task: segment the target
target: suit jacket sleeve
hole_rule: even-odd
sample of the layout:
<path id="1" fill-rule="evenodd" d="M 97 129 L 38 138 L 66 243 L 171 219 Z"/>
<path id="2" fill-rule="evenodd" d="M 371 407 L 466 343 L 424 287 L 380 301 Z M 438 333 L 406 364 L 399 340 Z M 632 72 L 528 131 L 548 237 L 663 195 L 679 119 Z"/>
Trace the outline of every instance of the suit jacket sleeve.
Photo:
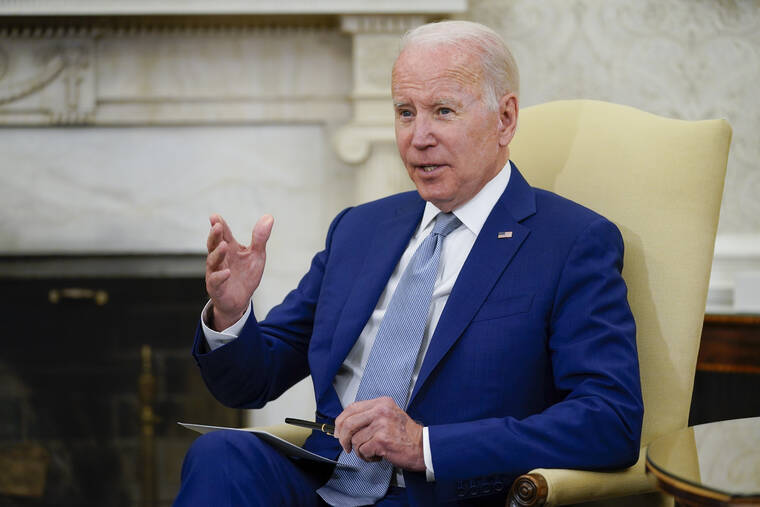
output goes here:
<path id="1" fill-rule="evenodd" d="M 309 375 L 307 353 L 324 272 L 330 254 L 333 232 L 348 208 L 334 219 L 328 231 L 325 249 L 314 256 L 309 270 L 294 290 L 289 293 L 281 304 L 272 309 L 265 320 L 259 323 L 253 311 L 238 338 L 211 352 L 206 352 L 205 339 L 199 322 L 192 352 L 209 390 L 221 403 L 238 408 L 260 408 L 280 395 L 297 382 Z"/>
<path id="2" fill-rule="evenodd" d="M 617 227 L 600 217 L 588 226 L 574 241 L 560 274 L 548 326 L 547 352 L 553 372 L 553 384 L 563 399 L 541 412 L 519 420 L 513 417 L 495 417 L 466 422 L 429 426 L 429 435 L 436 480 L 457 479 L 499 473 L 520 474 L 537 467 L 560 468 L 617 468 L 630 465 L 637 459 L 643 411 L 635 339 L 635 326 L 627 301 L 627 291 L 622 275 L 623 242 Z"/>

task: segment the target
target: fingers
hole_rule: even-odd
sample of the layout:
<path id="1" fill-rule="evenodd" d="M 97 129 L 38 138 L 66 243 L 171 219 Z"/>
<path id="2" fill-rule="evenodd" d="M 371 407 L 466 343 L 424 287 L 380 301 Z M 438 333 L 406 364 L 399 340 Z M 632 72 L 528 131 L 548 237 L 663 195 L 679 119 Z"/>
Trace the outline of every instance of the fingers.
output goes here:
<path id="1" fill-rule="evenodd" d="M 353 449 L 359 458 L 367 462 L 374 462 L 382 460 L 385 454 L 383 446 L 379 445 L 374 432 L 371 428 L 367 427 L 355 433 L 352 442 Z"/>
<path id="2" fill-rule="evenodd" d="M 409 470 L 420 471 L 425 470 L 424 456 L 422 439 L 423 427 L 414 421 L 388 396 L 375 399 L 356 402 L 348 406 L 336 419 L 336 436 L 346 452 L 355 451 L 358 457 L 366 461 L 376 461 L 384 459 L 396 466 Z"/>
<path id="3" fill-rule="evenodd" d="M 212 231 L 209 236 L 208 247 L 215 246 L 208 254 L 206 260 L 206 279 L 207 291 L 210 295 L 214 295 L 219 287 L 230 277 L 231 273 L 230 269 L 225 265 L 225 261 L 229 247 L 227 243 L 222 240 L 218 242 L 211 236 L 221 235 L 221 226 L 217 223 L 212 227 Z"/>
<path id="4" fill-rule="evenodd" d="M 242 246 L 236 242 L 228 225 L 220 215 L 214 214 L 209 217 L 211 228 L 207 239 L 206 278 L 206 288 L 214 307 L 213 324 L 222 329 L 235 322 L 245 313 L 253 293 L 260 283 L 265 263 L 264 249 L 273 225 L 273 218 L 267 214 L 259 220 L 253 231 L 253 243 L 251 247 Z M 254 246 L 261 252 L 252 251 Z"/>
<path id="5" fill-rule="evenodd" d="M 206 278 L 207 290 L 208 294 L 212 294 L 231 276 L 231 271 L 228 269 L 224 269 L 219 271 L 209 273 Z"/>
<path id="6" fill-rule="evenodd" d="M 347 425 L 348 419 L 363 412 L 368 405 L 367 401 L 360 401 L 349 404 L 344 410 L 335 420 L 335 431 L 334 435 L 339 441 L 343 449 L 347 452 L 351 452 L 351 438 L 356 429 L 356 419 L 352 425 Z"/>
<path id="7" fill-rule="evenodd" d="M 362 430 L 370 427 L 374 422 L 376 427 L 382 424 L 397 411 L 401 411 L 392 399 L 388 397 L 382 397 L 382 398 L 360 401 L 350 404 L 336 419 L 335 425 L 336 429 L 335 435 L 346 452 L 350 452 L 354 447 L 354 437 Z M 363 440 L 356 439 L 359 443 L 367 440 L 366 436 Z M 375 429 L 370 430 L 374 433 Z"/>
<path id="8" fill-rule="evenodd" d="M 265 214 L 258 221 L 254 227 L 252 233 L 252 237 L 251 250 L 263 254 L 265 253 L 265 247 L 271 233 L 274 221 L 274 219 L 271 215 Z"/>
<path id="9" fill-rule="evenodd" d="M 213 222 L 213 216 L 211 226 L 207 240 L 207 251 L 210 253 L 217 247 L 222 240 L 223 230 L 223 226 L 218 222 Z"/>
<path id="10" fill-rule="evenodd" d="M 206 259 L 206 289 L 209 295 L 213 298 L 218 292 L 221 286 L 231 275 L 231 271 L 225 264 L 226 257 L 229 249 L 228 243 L 223 240 L 223 227 L 220 221 L 221 217 L 215 215 L 210 218 L 212 225 L 207 242 L 207 248 L 209 252 Z"/>
<path id="11" fill-rule="evenodd" d="M 226 257 L 228 250 L 228 246 L 226 242 L 222 241 L 216 245 L 214 249 L 209 251 L 206 260 L 206 266 L 207 272 L 217 271 L 221 268 L 224 261 Z"/>
<path id="12" fill-rule="evenodd" d="M 371 424 L 374 418 L 374 410 L 369 410 L 361 411 L 346 416 L 340 423 L 336 420 L 336 434 L 342 447 L 348 453 L 353 449 L 354 437 L 358 432 Z M 353 405 L 348 406 L 356 409 Z"/>
<path id="13" fill-rule="evenodd" d="M 226 221 L 219 214 L 214 214 L 209 217 L 211 227 L 207 241 L 207 250 L 210 254 L 222 241 L 225 241 L 234 247 L 237 243 Z M 268 214 L 264 214 L 258 221 L 253 229 L 250 249 L 258 252 L 264 254 L 266 244 L 271 234 L 274 218 Z"/>
<path id="14" fill-rule="evenodd" d="M 231 230 L 225 220 L 219 214 L 212 214 L 209 219 L 213 233 L 218 236 L 218 242 L 223 240 L 234 246 L 237 244 Z M 210 252 L 213 248 L 209 248 Z"/>

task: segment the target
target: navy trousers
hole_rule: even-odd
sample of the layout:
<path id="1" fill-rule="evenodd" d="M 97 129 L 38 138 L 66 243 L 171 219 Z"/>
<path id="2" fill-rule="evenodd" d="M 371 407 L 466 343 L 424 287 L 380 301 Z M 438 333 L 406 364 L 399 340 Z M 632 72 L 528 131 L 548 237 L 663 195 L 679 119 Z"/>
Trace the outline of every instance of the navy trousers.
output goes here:
<path id="1" fill-rule="evenodd" d="M 286 506 L 309 507 L 326 505 L 316 492 L 329 478 L 332 471 L 332 466 L 305 460 L 296 460 L 288 458 L 252 434 L 238 431 L 221 430 L 205 434 L 196 439 L 187 454 L 183 464 L 180 490 L 174 502 L 174 507 L 203 507 Z M 408 505 L 404 488 L 391 487 L 386 498 L 377 504 L 387 507 Z"/>

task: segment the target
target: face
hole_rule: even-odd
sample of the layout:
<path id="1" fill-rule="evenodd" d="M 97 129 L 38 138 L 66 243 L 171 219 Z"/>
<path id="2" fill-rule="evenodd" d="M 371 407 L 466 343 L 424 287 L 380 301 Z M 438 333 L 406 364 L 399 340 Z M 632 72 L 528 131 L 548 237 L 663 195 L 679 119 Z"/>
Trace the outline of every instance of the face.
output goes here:
<path id="1" fill-rule="evenodd" d="M 395 63 L 392 76 L 392 92 L 395 111 L 395 129 L 397 144 L 403 162 L 421 197 L 447 213 L 472 199 L 502 168 L 509 157 L 508 145 L 514 134 L 517 118 L 517 99 L 512 93 L 502 97 L 497 111 L 490 110 L 483 104 L 480 63 L 477 56 L 446 46 L 429 47 L 413 46 L 404 49 Z"/>

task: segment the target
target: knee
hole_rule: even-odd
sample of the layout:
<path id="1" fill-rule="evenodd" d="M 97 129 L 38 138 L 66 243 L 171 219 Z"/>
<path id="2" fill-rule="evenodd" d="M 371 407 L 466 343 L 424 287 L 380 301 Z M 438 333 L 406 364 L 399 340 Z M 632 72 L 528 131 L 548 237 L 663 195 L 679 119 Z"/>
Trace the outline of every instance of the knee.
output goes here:
<path id="1" fill-rule="evenodd" d="M 221 431 L 214 431 L 199 436 L 191 445 L 186 455 L 185 460 L 191 462 L 196 461 L 205 462 L 210 459 L 213 459 L 224 453 L 226 445 L 226 440 Z"/>
<path id="2" fill-rule="evenodd" d="M 229 484 L 227 484 L 226 461 L 226 439 L 220 430 L 199 436 L 191 445 L 185 456 L 181 472 L 181 485 L 173 507 L 183 507 L 207 505 L 212 506 L 227 505 Z"/>
<path id="3" fill-rule="evenodd" d="M 227 430 L 219 430 L 210 432 L 199 436 L 191 445 L 187 453 L 186 458 L 192 461 L 200 460 L 205 461 L 213 461 L 222 456 L 227 456 L 239 454 L 242 449 L 246 448 L 245 454 L 250 452 L 249 448 L 256 445 L 258 439 L 254 438 L 249 434 L 242 432 Z"/>
<path id="4" fill-rule="evenodd" d="M 254 435 L 246 432 L 225 430 L 207 433 L 197 438 L 188 450 L 182 469 L 182 486 L 175 505 L 219 505 L 221 497 L 229 501 L 231 505 L 254 505 L 258 506 L 281 505 L 312 505 L 316 500 L 315 485 L 311 484 L 309 476 L 303 473 L 287 458 Z"/>
<path id="5" fill-rule="evenodd" d="M 199 436 L 190 447 L 185 458 L 185 465 L 189 465 L 205 467 L 210 466 L 217 470 L 223 462 L 228 465 L 236 464 L 240 461 L 245 463 L 256 462 L 258 458 L 269 451 L 265 444 L 254 436 L 245 432 L 226 430 L 219 430 L 210 432 Z"/>

